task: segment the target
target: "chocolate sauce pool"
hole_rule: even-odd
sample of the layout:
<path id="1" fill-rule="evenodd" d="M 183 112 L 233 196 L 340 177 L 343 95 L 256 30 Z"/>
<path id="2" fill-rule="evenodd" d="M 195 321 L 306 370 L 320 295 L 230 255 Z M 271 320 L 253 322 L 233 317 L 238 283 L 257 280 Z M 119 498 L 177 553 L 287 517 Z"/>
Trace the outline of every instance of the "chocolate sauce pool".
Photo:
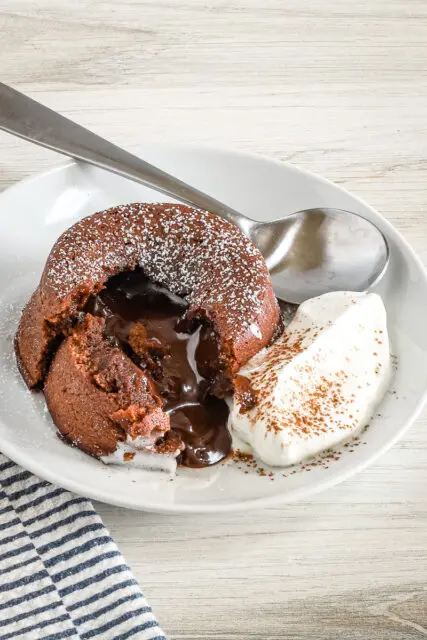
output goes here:
<path id="1" fill-rule="evenodd" d="M 191 467 L 202 467 L 214 464 L 226 457 L 231 452 L 231 437 L 227 428 L 228 408 L 225 401 L 207 394 L 207 382 L 199 374 L 196 362 L 207 364 L 212 358 L 212 344 L 200 328 L 190 335 L 179 331 L 179 322 L 188 306 L 184 300 L 146 278 L 140 269 L 113 277 L 108 281 L 107 288 L 89 301 L 86 311 L 106 319 L 105 333 L 111 340 L 129 354 L 142 369 L 147 369 L 157 384 L 159 393 L 164 399 L 164 409 L 170 415 L 171 429 L 180 435 L 186 446 L 178 459 L 179 464 Z M 136 328 L 144 342 L 144 355 L 138 355 L 130 344 L 135 345 L 131 337 Z"/>

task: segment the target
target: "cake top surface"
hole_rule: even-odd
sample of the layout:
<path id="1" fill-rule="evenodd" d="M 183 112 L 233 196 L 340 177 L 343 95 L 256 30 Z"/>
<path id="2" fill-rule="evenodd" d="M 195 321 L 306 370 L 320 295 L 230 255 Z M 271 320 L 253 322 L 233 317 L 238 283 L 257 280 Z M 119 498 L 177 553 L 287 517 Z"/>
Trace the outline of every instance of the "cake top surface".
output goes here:
<path id="1" fill-rule="evenodd" d="M 219 306 L 227 312 L 231 333 L 252 327 L 255 336 L 258 330 L 257 325 L 252 326 L 254 315 L 262 311 L 266 284 L 269 280 L 267 268 L 259 251 L 238 228 L 213 214 L 182 205 L 166 204 L 135 203 L 106 210 L 83 219 L 64 233 L 56 243 L 48 259 L 42 281 L 45 290 L 58 299 L 65 299 L 73 294 L 74 289 L 83 283 L 103 282 L 116 273 L 128 262 L 131 269 L 139 265 L 152 280 L 162 283 L 174 293 L 184 295 L 189 304 L 215 309 Z"/>

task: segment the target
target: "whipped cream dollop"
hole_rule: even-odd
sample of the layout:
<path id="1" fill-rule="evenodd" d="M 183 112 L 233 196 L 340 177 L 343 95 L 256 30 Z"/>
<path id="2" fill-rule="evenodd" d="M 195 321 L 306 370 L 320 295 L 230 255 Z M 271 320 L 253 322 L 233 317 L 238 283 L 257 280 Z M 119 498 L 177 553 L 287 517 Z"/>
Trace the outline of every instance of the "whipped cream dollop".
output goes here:
<path id="1" fill-rule="evenodd" d="M 361 431 L 367 425 L 389 386 L 392 369 L 385 308 L 380 297 L 375 294 L 347 292 L 332 292 L 309 300 L 300 305 L 293 319 L 282 335 L 275 343 L 252 358 L 238 374 L 248 379 L 253 393 L 235 393 L 231 405 L 229 428 L 242 441 L 251 447 L 254 454 L 267 464 L 273 466 L 292 465 L 331 447 Z"/>

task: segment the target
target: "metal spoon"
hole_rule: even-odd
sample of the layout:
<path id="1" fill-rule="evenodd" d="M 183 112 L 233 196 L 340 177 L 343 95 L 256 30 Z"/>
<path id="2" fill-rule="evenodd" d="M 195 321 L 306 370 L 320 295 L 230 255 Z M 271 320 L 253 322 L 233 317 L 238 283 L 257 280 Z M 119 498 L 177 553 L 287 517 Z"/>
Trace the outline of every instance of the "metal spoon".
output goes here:
<path id="1" fill-rule="evenodd" d="M 0 129 L 73 158 L 78 159 L 145 185 L 181 201 L 212 212 L 237 225 L 256 245 L 264 257 L 272 275 L 276 293 L 288 301 L 298 303 L 310 297 L 334 290 L 364 291 L 382 278 L 388 263 L 389 251 L 386 239 L 376 226 L 362 217 L 350 212 L 327 208 L 304 210 L 270 222 L 257 222 L 113 144 L 8 86 L 0 83 Z"/>

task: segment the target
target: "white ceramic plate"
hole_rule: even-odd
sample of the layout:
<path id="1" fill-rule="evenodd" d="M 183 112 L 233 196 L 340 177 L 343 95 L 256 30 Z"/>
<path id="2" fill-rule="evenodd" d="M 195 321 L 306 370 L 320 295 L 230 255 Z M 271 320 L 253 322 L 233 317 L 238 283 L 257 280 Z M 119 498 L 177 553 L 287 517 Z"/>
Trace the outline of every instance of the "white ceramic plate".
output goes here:
<path id="1" fill-rule="evenodd" d="M 196 147 L 155 146 L 140 149 L 140 155 L 254 218 L 263 219 L 275 218 L 305 208 L 327 206 L 355 211 L 374 221 L 387 234 L 391 250 L 390 268 L 377 290 L 382 295 L 387 309 L 391 341 L 399 362 L 392 389 L 363 437 L 364 442 L 350 453 L 345 448 L 339 459 L 327 465 L 313 468 L 310 473 L 297 469 L 295 473 L 276 474 L 273 480 L 253 472 L 246 473 L 231 462 L 203 470 L 180 470 L 175 480 L 159 473 L 127 468 L 106 466 L 60 441 L 40 394 L 29 393 L 17 373 L 13 353 L 13 336 L 21 308 L 36 285 L 49 250 L 62 231 L 87 214 L 121 203 L 166 200 L 151 190 L 87 166 L 70 163 L 13 187 L 0 196 L 0 448 L 8 456 L 40 477 L 83 495 L 106 502 L 137 509 L 168 512 L 205 512 L 242 510 L 305 498 L 345 479 L 365 466 L 394 443 L 414 420 L 422 408 L 427 388 L 427 335 L 424 327 L 427 314 L 427 278 L 422 264 L 397 231 L 369 206 L 334 184 L 290 165 L 247 154 Z"/>

